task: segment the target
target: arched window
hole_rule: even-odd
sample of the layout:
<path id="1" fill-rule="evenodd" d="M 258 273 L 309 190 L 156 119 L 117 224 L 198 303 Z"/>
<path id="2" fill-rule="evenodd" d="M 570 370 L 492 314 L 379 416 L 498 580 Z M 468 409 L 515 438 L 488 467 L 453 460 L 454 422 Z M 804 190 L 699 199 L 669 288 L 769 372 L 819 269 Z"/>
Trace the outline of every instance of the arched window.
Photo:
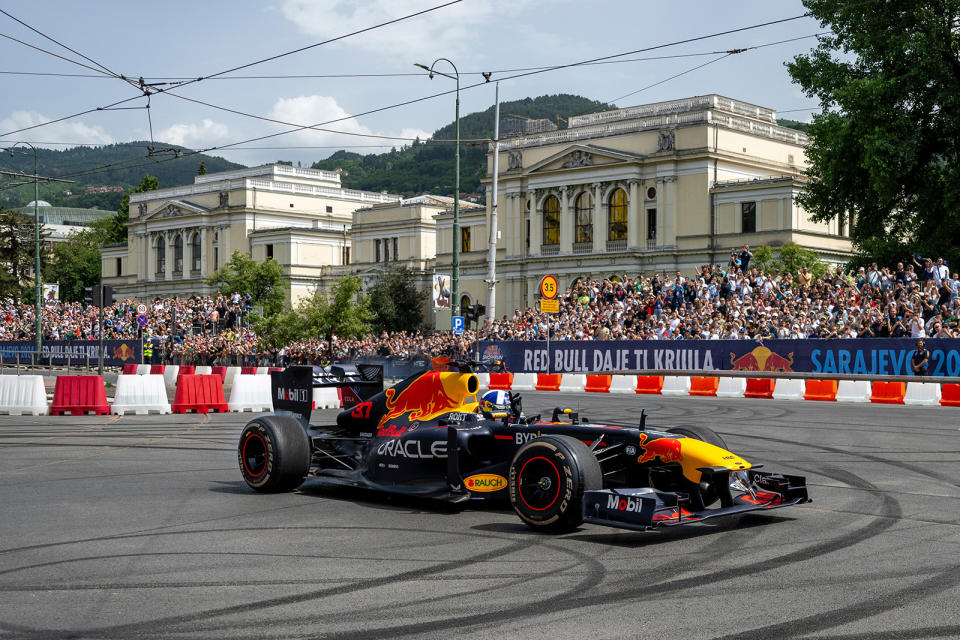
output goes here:
<path id="1" fill-rule="evenodd" d="M 577 243 L 589 243 L 593 241 L 593 226 L 592 222 L 593 210 L 593 200 L 592 195 L 588 192 L 583 192 L 577 197 L 575 207 L 575 228 L 574 241 Z"/>
<path id="2" fill-rule="evenodd" d="M 559 245 L 559 207 L 559 200 L 556 196 L 552 196 L 547 197 L 543 204 L 543 238 L 542 243 L 545 245 Z"/>
<path id="3" fill-rule="evenodd" d="M 174 273 L 178 274 L 182 273 L 183 267 L 183 238 L 181 234 L 176 234 L 174 241 Z"/>
<path id="4" fill-rule="evenodd" d="M 194 233 L 191 242 L 191 253 L 192 265 L 191 270 L 194 272 L 199 272 L 201 268 L 201 242 L 200 233 Z"/>
<path id="5" fill-rule="evenodd" d="M 617 188 L 612 193 L 609 198 L 609 210 L 608 241 L 626 240 L 627 236 L 628 222 L 628 216 L 627 195 L 623 189 Z"/>
<path id="6" fill-rule="evenodd" d="M 165 273 L 166 259 L 166 243 L 163 235 L 157 236 L 156 245 L 156 273 L 161 275 Z"/>

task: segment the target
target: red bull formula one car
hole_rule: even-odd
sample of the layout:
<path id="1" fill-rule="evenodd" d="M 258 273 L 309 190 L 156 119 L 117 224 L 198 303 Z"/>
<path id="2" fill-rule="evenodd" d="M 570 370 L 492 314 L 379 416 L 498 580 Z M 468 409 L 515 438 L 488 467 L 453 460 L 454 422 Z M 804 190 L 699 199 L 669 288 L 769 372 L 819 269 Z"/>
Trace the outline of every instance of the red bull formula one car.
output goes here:
<path id="1" fill-rule="evenodd" d="M 511 393 L 503 406 L 479 406 L 479 382 L 470 363 L 443 362 L 383 390 L 382 369 L 376 366 L 291 367 L 271 375 L 275 413 L 254 419 L 241 431 L 237 458 L 245 482 L 257 492 L 292 491 L 310 476 L 328 485 L 348 486 L 459 503 L 470 501 L 507 501 L 527 525 L 545 531 L 564 532 L 586 522 L 635 530 L 695 523 L 714 517 L 779 508 L 809 501 L 804 477 L 760 471 L 728 448 L 717 434 L 705 427 L 647 428 L 643 411 L 639 424 L 592 423 L 566 408 L 555 408 L 548 419 L 522 414 L 520 396 Z M 353 405 L 339 413 L 335 425 L 310 425 L 313 388 L 338 386 Z"/>

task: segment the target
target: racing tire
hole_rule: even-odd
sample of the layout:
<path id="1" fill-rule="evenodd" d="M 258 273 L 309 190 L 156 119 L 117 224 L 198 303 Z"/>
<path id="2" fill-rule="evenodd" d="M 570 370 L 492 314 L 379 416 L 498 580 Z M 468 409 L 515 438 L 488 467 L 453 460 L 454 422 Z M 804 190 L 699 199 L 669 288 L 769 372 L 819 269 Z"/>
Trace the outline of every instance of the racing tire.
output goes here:
<path id="1" fill-rule="evenodd" d="M 583 522 L 582 503 L 584 491 L 601 489 L 603 476 L 599 463 L 594 454 L 582 441 L 566 436 L 548 435 L 530 441 L 519 448 L 510 464 L 508 486 L 511 504 L 519 517 L 530 527 L 536 530 L 554 533 L 563 533 L 573 530 Z"/>
<path id="2" fill-rule="evenodd" d="M 707 427 L 692 425 L 670 428 L 666 429 L 667 432 L 694 438 L 726 450 L 729 450 L 725 442 L 721 436 L 711 429 Z M 719 493 L 717 488 L 713 486 L 703 488 L 701 486 L 700 492 L 701 498 L 705 507 L 709 507 L 719 500 Z"/>
<path id="3" fill-rule="evenodd" d="M 308 474 L 311 460 L 310 443 L 305 430 L 296 419 L 285 416 L 267 415 L 249 422 L 242 431 L 238 446 L 238 461 L 245 483 L 255 491 L 263 493 L 289 492 L 300 486 Z"/>
<path id="4" fill-rule="evenodd" d="M 665 430 L 669 433 L 673 433 L 690 437 L 700 440 L 724 449 L 729 449 L 721 436 L 711 429 L 707 427 L 688 425 L 688 426 L 669 428 Z"/>

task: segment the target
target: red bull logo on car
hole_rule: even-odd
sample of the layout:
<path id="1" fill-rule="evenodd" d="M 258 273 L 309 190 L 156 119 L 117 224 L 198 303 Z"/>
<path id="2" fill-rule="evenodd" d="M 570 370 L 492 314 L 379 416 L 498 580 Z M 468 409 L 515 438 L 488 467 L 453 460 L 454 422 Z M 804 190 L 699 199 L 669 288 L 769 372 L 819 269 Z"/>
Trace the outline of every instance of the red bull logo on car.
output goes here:
<path id="1" fill-rule="evenodd" d="M 738 357 L 734 353 L 730 352 L 730 362 L 734 371 L 793 372 L 794 355 L 792 351 L 785 358 L 764 346 L 758 346 L 748 353 Z"/>
<path id="2" fill-rule="evenodd" d="M 644 452 L 638 458 L 638 463 L 646 463 L 658 458 L 664 463 L 677 462 L 681 461 L 682 457 L 681 448 L 681 440 L 672 438 L 660 438 L 649 441 L 647 433 L 641 433 L 639 437 L 639 441 L 640 449 Z"/>

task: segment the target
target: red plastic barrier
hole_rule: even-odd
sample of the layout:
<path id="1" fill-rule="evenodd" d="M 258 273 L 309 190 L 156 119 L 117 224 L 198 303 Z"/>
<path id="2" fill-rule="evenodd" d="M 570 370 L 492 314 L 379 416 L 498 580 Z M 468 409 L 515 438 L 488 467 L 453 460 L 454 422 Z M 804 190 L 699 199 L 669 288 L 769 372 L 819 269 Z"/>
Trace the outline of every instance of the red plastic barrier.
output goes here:
<path id="1" fill-rule="evenodd" d="M 211 366 L 211 374 L 220 376 L 221 385 L 225 382 L 227 366 Z M 255 374 L 255 368 L 254 371 Z"/>
<path id="2" fill-rule="evenodd" d="M 195 365 L 181 365 L 178 371 L 177 382 L 179 383 L 180 379 L 185 375 L 195 375 Z"/>
<path id="3" fill-rule="evenodd" d="M 49 410 L 50 415 L 82 415 L 92 411 L 95 415 L 104 415 L 109 413 L 110 408 L 107 402 L 104 383 L 102 376 L 59 375 L 56 380 L 53 402 Z"/>
<path id="4" fill-rule="evenodd" d="M 242 366 L 239 374 L 248 375 L 252 375 L 257 373 L 257 366 Z"/>
<path id="5" fill-rule="evenodd" d="M 941 386 L 941 400 L 940 404 L 943 406 L 960 406 L 960 384 L 952 383 L 943 383 Z"/>
<path id="6" fill-rule="evenodd" d="M 284 370 L 280 367 L 269 367 L 268 370 L 268 374 L 276 371 L 277 372 Z"/>
<path id="7" fill-rule="evenodd" d="M 587 379 L 585 387 L 585 392 L 593 392 L 608 393 L 611 385 L 612 379 L 612 375 L 587 375 Z"/>
<path id="8" fill-rule="evenodd" d="M 775 379 L 764 379 L 748 378 L 746 384 L 746 388 L 743 397 L 772 399 L 775 388 Z"/>
<path id="9" fill-rule="evenodd" d="M 176 390 L 175 400 L 171 407 L 173 413 L 181 414 L 190 411 L 195 411 L 199 413 L 206 413 L 212 410 L 221 413 L 229 411 L 224 397 L 222 379 L 217 375 L 200 375 L 186 374 L 179 377 Z"/>
<path id="10" fill-rule="evenodd" d="M 663 385 L 663 376 L 638 376 L 635 391 L 638 394 L 661 394 Z"/>
<path id="11" fill-rule="evenodd" d="M 561 383 L 561 374 L 538 374 L 535 389 L 539 391 L 558 391 Z"/>
<path id="12" fill-rule="evenodd" d="M 498 373 L 490 373 L 490 378 L 488 386 L 489 390 L 511 390 L 513 379 L 513 373 L 508 373 L 500 372 Z"/>
<path id="13" fill-rule="evenodd" d="M 904 399 L 906 391 L 906 383 L 902 382 L 891 382 L 875 381 L 872 385 L 872 392 L 870 400 L 872 403 L 895 404 L 904 404 Z"/>
<path id="14" fill-rule="evenodd" d="M 821 380 L 807 379 L 805 389 L 804 400 L 825 401 L 836 401 L 836 397 L 838 384 L 837 380 Z"/>
<path id="15" fill-rule="evenodd" d="M 123 375 L 134 375 L 137 373 L 137 369 L 138 365 L 136 364 L 124 364 L 123 369 Z"/>
<path id="16" fill-rule="evenodd" d="M 151 365 L 150 372 L 151 375 L 155 375 L 158 374 L 162 375 L 165 369 L 165 365 Z"/>
<path id="17" fill-rule="evenodd" d="M 689 395 L 694 396 L 711 396 L 716 397 L 719 383 L 719 378 L 713 377 L 691 377 L 691 383 Z"/>

